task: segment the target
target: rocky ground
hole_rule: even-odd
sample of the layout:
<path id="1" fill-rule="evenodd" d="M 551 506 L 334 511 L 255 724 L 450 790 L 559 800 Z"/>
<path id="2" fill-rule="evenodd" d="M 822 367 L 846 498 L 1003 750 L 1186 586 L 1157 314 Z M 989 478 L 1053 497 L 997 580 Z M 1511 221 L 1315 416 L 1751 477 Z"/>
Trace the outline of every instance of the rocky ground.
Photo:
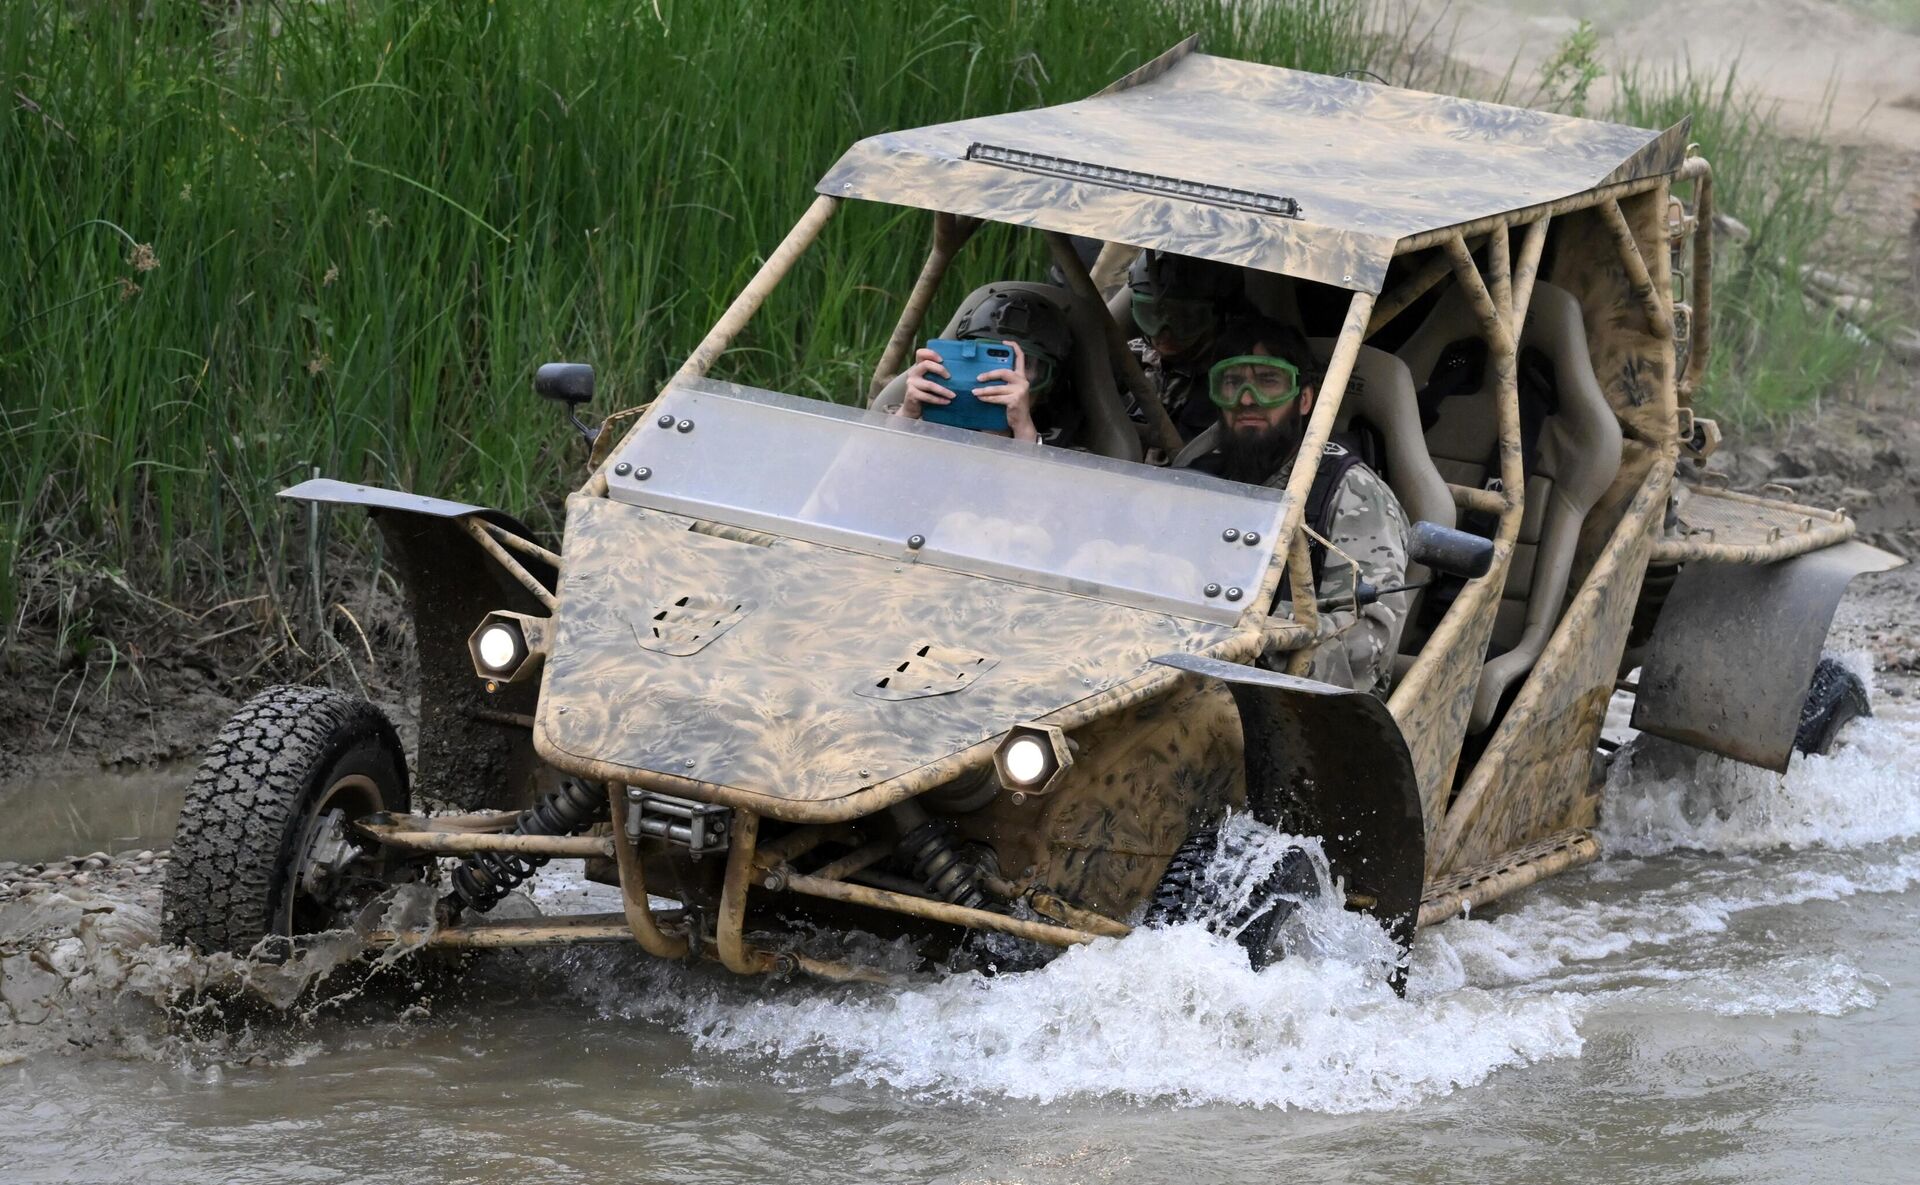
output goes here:
<path id="1" fill-rule="evenodd" d="M 52 890 L 81 889 L 113 899 L 157 910 L 159 891 L 169 853 L 149 849 L 113 856 L 98 851 L 67 859 L 26 863 L 0 861 L 0 908 L 16 900 Z"/>

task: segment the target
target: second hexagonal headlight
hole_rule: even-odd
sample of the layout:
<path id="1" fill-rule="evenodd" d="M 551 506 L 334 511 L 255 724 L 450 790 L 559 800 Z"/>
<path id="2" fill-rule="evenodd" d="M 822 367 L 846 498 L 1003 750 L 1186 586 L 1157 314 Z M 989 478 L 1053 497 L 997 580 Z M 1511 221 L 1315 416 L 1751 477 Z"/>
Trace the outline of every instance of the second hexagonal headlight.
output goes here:
<path id="1" fill-rule="evenodd" d="M 1063 731 L 1055 725 L 1023 724 L 1012 727 L 994 755 L 995 769 L 1002 787 L 1012 792 L 1015 803 L 1023 802 L 1029 797 L 1045 794 L 1055 786 L 1060 775 L 1072 762 L 1071 750 Z"/>
<path id="2" fill-rule="evenodd" d="M 481 665 L 496 674 L 504 674 L 512 671 L 518 664 L 524 653 L 524 643 L 517 628 L 506 622 L 497 621 L 483 627 L 477 636 L 475 646 Z"/>

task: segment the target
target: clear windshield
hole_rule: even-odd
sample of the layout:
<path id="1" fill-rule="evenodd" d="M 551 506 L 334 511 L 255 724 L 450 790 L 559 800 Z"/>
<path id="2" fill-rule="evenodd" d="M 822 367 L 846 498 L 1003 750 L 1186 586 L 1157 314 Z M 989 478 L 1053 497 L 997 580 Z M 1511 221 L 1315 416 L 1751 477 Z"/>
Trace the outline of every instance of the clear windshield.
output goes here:
<path id="1" fill-rule="evenodd" d="M 1190 472 L 1158 469 L 698 378 L 676 383 L 614 458 L 608 493 L 617 501 L 887 557 L 1002 578 L 1202 620 L 1231 624 L 1247 605 L 1270 559 L 1281 516 L 1281 492 L 1228 483 Z"/>

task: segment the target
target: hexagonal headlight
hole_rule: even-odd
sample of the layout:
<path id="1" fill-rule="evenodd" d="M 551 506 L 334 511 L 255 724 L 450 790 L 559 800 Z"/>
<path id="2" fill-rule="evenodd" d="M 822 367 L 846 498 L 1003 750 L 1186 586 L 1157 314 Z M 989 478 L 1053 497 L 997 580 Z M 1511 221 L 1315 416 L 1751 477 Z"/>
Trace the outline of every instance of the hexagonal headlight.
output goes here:
<path id="1" fill-rule="evenodd" d="M 470 655 L 477 675 L 493 684 L 518 682 L 531 678 L 539 670 L 546 651 L 547 620 L 509 611 L 495 611 L 487 615 L 469 638 Z"/>
<path id="2" fill-rule="evenodd" d="M 1056 785 L 1060 775 L 1072 762 L 1070 747 L 1062 729 L 1052 725 L 1022 724 L 1011 729 L 994 755 L 995 767 L 1001 785 L 1012 793 L 1015 803 L 1046 793 Z"/>
<path id="3" fill-rule="evenodd" d="M 518 630 L 505 622 L 496 622 L 482 627 L 475 640 L 475 651 L 479 657 L 481 665 L 493 674 L 506 674 L 518 665 L 524 651 L 524 645 Z"/>

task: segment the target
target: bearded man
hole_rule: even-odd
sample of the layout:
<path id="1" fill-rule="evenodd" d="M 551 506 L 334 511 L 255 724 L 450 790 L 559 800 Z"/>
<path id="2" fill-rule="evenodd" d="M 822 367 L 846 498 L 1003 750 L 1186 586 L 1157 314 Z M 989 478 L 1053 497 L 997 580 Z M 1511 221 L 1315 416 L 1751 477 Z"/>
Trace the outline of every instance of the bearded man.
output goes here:
<path id="1" fill-rule="evenodd" d="M 1387 593 L 1368 603 L 1362 583 L 1380 591 L 1404 586 L 1408 560 L 1408 523 L 1403 509 L 1384 480 L 1337 438 L 1327 444 L 1308 498 L 1303 522 L 1321 538 L 1309 537 L 1317 593 L 1323 605 L 1310 673 L 1313 678 L 1385 696 L 1390 683 L 1399 639 L 1411 603 L 1411 592 Z M 1282 488 L 1290 480 L 1321 377 L 1308 344 L 1296 330 L 1255 317 L 1230 324 L 1216 338 L 1207 377 L 1207 396 L 1218 413 L 1217 423 L 1189 445 L 1176 462 L 1237 482 Z"/>

